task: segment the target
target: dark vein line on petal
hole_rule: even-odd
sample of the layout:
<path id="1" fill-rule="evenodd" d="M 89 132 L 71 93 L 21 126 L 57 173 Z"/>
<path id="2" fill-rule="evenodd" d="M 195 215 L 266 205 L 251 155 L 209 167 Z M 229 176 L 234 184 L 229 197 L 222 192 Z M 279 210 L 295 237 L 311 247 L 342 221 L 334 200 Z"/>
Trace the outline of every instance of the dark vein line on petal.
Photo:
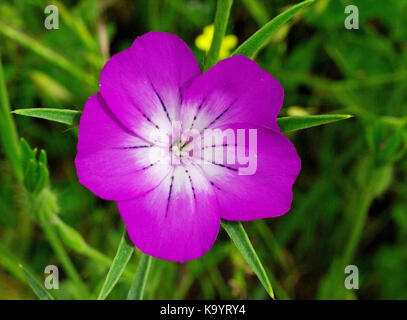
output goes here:
<path id="1" fill-rule="evenodd" d="M 221 188 L 214 183 L 214 182 L 209 180 L 209 181 L 211 185 L 219 190 L 221 190 Z"/>
<path id="2" fill-rule="evenodd" d="M 204 130 L 209 128 L 210 127 L 220 119 L 224 114 L 230 110 L 230 109 L 235 103 L 238 99 L 236 99 L 238 98 L 234 99 L 230 105 L 222 112 L 211 122 L 209 124 Z"/>
<path id="3" fill-rule="evenodd" d="M 211 161 L 208 160 L 204 158 L 199 158 L 197 159 L 203 160 L 209 163 L 222 167 L 228 169 L 232 171 L 238 171 L 238 169 L 228 166 L 221 164 Z"/>
<path id="4" fill-rule="evenodd" d="M 140 145 L 138 146 L 133 146 L 117 147 L 112 147 L 112 149 L 124 150 L 129 149 L 134 149 L 147 148 L 155 146 L 153 145 Z"/>
<path id="5" fill-rule="evenodd" d="M 180 87 L 178 88 L 180 100 L 180 105 L 182 105 L 183 101 L 183 96 L 181 88 Z"/>
<path id="6" fill-rule="evenodd" d="M 207 180 L 211 185 L 212 186 L 216 188 L 221 191 L 223 190 L 212 181 L 209 178 L 205 171 L 200 165 L 193 163 L 192 165 L 198 169 L 201 173 Z"/>
<path id="7" fill-rule="evenodd" d="M 225 143 L 224 144 L 216 145 L 212 144 L 211 146 L 205 146 L 200 149 L 202 150 L 207 149 L 209 148 L 213 148 L 222 147 L 235 146 L 236 148 L 237 144 L 238 143 L 233 144 L 229 144 Z"/>
<path id="8" fill-rule="evenodd" d="M 211 126 L 225 114 L 230 108 L 229 106 L 228 108 L 227 108 L 221 113 L 210 123 L 209 124 L 205 129 L 207 129 Z"/>
<path id="9" fill-rule="evenodd" d="M 202 107 L 205 102 L 206 98 L 203 98 L 202 102 L 200 104 L 194 117 L 189 130 L 193 130 L 192 129 L 194 125 L 198 115 Z"/>
<path id="10" fill-rule="evenodd" d="M 149 164 L 149 165 L 142 168 L 140 169 L 142 170 L 146 170 L 152 167 L 158 163 L 159 162 L 161 161 L 159 160 L 156 161 L 156 162 Z"/>
<path id="11" fill-rule="evenodd" d="M 172 121 L 170 117 L 166 106 L 160 95 L 154 86 L 152 82 L 150 82 L 151 86 L 152 86 L 153 90 L 158 98 L 164 111 L 165 112 L 168 119 L 171 124 L 172 124 Z"/>
<path id="12" fill-rule="evenodd" d="M 190 175 L 188 170 L 186 169 L 185 168 L 185 173 L 186 173 L 189 179 L 191 185 L 191 189 L 192 189 L 194 199 L 196 199 L 195 189 L 193 184 L 191 175 Z"/>
<path id="13" fill-rule="evenodd" d="M 167 216 L 170 202 L 172 191 L 174 179 L 174 177 L 172 174 L 171 179 L 171 183 L 169 188 L 169 192 L 167 200 L 166 212 L 165 216 Z"/>

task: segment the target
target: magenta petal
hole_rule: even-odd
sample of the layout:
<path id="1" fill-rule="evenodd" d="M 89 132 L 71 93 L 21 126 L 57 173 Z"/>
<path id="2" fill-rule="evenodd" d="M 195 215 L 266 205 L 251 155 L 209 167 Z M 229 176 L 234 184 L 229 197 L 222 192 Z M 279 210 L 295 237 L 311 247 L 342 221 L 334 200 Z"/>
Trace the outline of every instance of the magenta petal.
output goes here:
<path id="1" fill-rule="evenodd" d="M 243 56 L 234 56 L 218 63 L 194 81 L 186 91 L 181 111 L 181 117 L 184 128 L 194 127 L 199 130 L 235 123 L 249 123 L 253 125 L 269 128 L 279 131 L 276 119 L 283 102 L 284 91 L 279 82 L 266 72 L 261 69 L 255 62 Z"/>
<path id="2" fill-rule="evenodd" d="M 79 128 L 79 136 L 75 163 L 80 183 L 102 198 L 109 200 L 120 200 L 129 199 L 144 194 L 158 185 L 170 171 L 169 162 L 160 153 L 165 153 L 167 149 L 153 146 L 148 142 L 136 136 L 120 123 L 109 110 L 100 94 L 95 94 L 88 99 L 81 118 Z M 155 163 L 159 158 L 160 162 Z"/>
<path id="3" fill-rule="evenodd" d="M 216 239 L 220 224 L 220 220 L 217 201 L 211 186 L 196 166 L 176 167 L 173 172 L 154 190 L 142 197 L 134 200 L 118 202 L 118 207 L 131 239 L 138 248 L 146 254 L 162 259 L 174 261 L 183 262 L 200 257 L 211 248 Z"/>
<path id="4" fill-rule="evenodd" d="M 161 32 L 151 32 L 137 38 L 131 47 L 113 56 L 106 64 L 101 74 L 100 83 L 100 92 L 110 108 L 120 121 L 131 130 L 149 139 L 146 135 L 151 132 L 151 128 L 158 127 L 168 133 L 170 129 L 171 121 L 179 119 L 179 107 L 181 102 L 183 89 L 192 79 L 200 74 L 200 68 L 192 52 L 182 40 L 174 35 Z"/>
<path id="5" fill-rule="evenodd" d="M 293 145 L 283 134 L 267 129 L 257 129 L 257 162 L 257 166 L 253 175 L 240 175 L 237 169 L 248 165 L 226 164 L 226 160 L 223 160 L 223 165 L 207 162 L 201 165 L 205 174 L 214 186 L 219 204 L 221 218 L 228 220 L 245 221 L 278 216 L 285 214 L 290 209 L 293 195 L 292 187 L 300 171 L 301 163 Z M 229 126 L 232 130 L 243 129 L 248 130 L 251 126 L 243 125 Z M 246 138 L 245 154 L 249 156 L 248 138 Z M 254 149 L 251 154 L 255 154 Z M 224 154 L 226 159 L 226 150 Z"/>

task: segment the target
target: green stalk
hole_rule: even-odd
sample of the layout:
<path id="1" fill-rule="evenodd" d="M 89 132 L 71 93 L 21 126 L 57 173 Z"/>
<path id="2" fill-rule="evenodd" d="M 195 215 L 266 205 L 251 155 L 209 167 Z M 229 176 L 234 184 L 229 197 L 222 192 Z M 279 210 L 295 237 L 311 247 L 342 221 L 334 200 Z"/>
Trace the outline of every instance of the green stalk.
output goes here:
<path id="1" fill-rule="evenodd" d="M 128 294 L 127 300 L 142 300 L 143 298 L 144 292 L 150 269 L 152 261 L 152 257 L 148 255 L 143 254 L 140 261 L 135 277 Z"/>
<path id="2" fill-rule="evenodd" d="M 260 2 L 257 0 L 242 0 L 242 1 L 247 8 L 250 13 L 259 26 L 261 26 L 267 23 L 270 19 L 267 11 L 262 2 Z"/>
<path id="3" fill-rule="evenodd" d="M 0 55 L 0 133 L 1 139 L 5 153 L 11 165 L 12 166 L 19 181 L 23 181 L 23 175 L 21 163 L 21 155 L 20 144 L 17 133 L 15 125 L 10 112 L 10 107 L 8 95 L 7 91 L 6 86 L 1 59 Z"/>
<path id="4" fill-rule="evenodd" d="M 30 50 L 38 55 L 69 73 L 75 77 L 79 80 L 84 81 L 91 86 L 95 86 L 96 81 L 94 77 L 84 72 L 78 67 L 72 64 L 68 59 L 51 49 L 45 46 L 36 40 L 19 31 L 0 22 L 0 33 L 4 35 L 24 47 Z"/>
<path id="5" fill-rule="evenodd" d="M 254 57 L 259 50 L 265 45 L 267 44 L 273 34 L 283 25 L 288 21 L 297 13 L 302 9 L 312 4 L 316 0 L 306 0 L 291 7 L 271 20 L 261 28 L 242 44 L 232 53 L 232 56 L 237 55 L 243 55 L 250 58 Z"/>
<path id="6" fill-rule="evenodd" d="M 374 198 L 374 196 L 368 191 L 360 193 L 360 197 L 354 212 L 355 212 L 355 219 L 349 240 L 347 243 L 342 259 L 342 263 L 343 267 L 349 265 L 353 258 L 355 254 L 356 250 L 361 238 L 364 228 L 368 214 L 369 209 Z"/>
<path id="7" fill-rule="evenodd" d="M 55 299 L 48 290 L 46 290 L 43 286 L 30 271 L 25 268 L 20 264 L 19 266 L 23 273 L 25 277 L 27 282 L 33 291 L 40 300 L 55 300 Z"/>
<path id="8" fill-rule="evenodd" d="M 257 276 L 266 291 L 270 297 L 274 299 L 274 292 L 269 278 L 254 248 L 250 241 L 246 232 L 241 223 L 233 221 L 222 220 L 221 224 L 240 252 L 246 261 Z"/>
<path id="9" fill-rule="evenodd" d="M 229 20 L 230 10 L 234 0 L 217 0 L 217 6 L 215 18 L 214 29 L 214 33 L 210 49 L 206 58 L 204 66 L 204 72 L 210 68 L 215 65 L 218 60 L 220 50 L 223 38 L 225 34 L 228 21 Z"/>
<path id="10" fill-rule="evenodd" d="M 104 283 L 101 289 L 97 299 L 100 300 L 104 300 L 110 293 L 120 278 L 126 267 L 134 251 L 134 247 L 128 238 L 126 229 L 124 229 L 115 258 L 114 258 Z"/>
<path id="11" fill-rule="evenodd" d="M 81 294 L 77 296 L 84 298 L 89 297 L 89 292 L 87 288 L 84 284 L 73 264 L 66 252 L 55 230 L 51 224 L 49 220 L 49 214 L 48 210 L 53 207 L 53 202 L 55 201 L 54 196 L 50 190 L 45 189 L 38 200 L 39 202 L 38 216 L 40 224 L 44 231 L 47 237 L 50 244 L 61 263 L 63 267 L 65 272 L 75 285 Z"/>

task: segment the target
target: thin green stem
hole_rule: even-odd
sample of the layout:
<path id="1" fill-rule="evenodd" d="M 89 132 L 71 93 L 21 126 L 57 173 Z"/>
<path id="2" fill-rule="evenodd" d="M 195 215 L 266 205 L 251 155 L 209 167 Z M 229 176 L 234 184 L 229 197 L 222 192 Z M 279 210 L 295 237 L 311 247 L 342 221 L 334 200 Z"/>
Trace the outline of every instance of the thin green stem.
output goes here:
<path id="1" fill-rule="evenodd" d="M 97 82 L 94 77 L 84 72 L 77 66 L 63 56 L 32 38 L 21 32 L 0 22 L 0 33 L 4 35 L 13 40 L 24 47 L 32 51 L 38 55 L 69 73 L 81 81 L 85 81 L 89 86 L 94 87 Z"/>
<path id="2" fill-rule="evenodd" d="M 134 247 L 128 238 L 126 229 L 124 229 L 117 251 L 103 285 L 98 296 L 97 300 L 104 300 L 108 296 L 115 286 L 123 273 L 134 251 Z"/>
<path id="3" fill-rule="evenodd" d="M 246 261 L 257 276 L 266 291 L 270 297 L 274 299 L 274 292 L 269 277 L 266 272 L 263 265 L 258 256 L 243 226 L 240 222 L 223 220 L 221 222 L 222 226 L 228 234 Z"/>
<path id="4" fill-rule="evenodd" d="M 229 20 L 230 10 L 234 0 L 217 0 L 217 8 L 215 18 L 214 29 L 214 33 L 210 49 L 206 58 L 204 66 L 204 72 L 210 68 L 215 65 L 218 60 L 220 50 L 223 38 L 225 34 L 228 21 Z"/>
<path id="5" fill-rule="evenodd" d="M 143 254 L 139 263 L 139 265 L 133 282 L 129 291 L 127 299 L 130 300 L 142 300 L 143 298 L 145 288 L 149 274 L 152 261 L 152 257 L 148 255 Z"/>
<path id="6" fill-rule="evenodd" d="M 357 220 L 354 220 L 353 228 L 351 231 L 350 237 L 345 248 L 344 253 L 342 259 L 342 265 L 345 266 L 351 263 L 356 251 L 358 245 L 361 239 L 366 221 L 368 214 L 369 209 L 374 198 L 374 197 L 367 189 L 365 192 L 361 192 L 360 196 L 354 211 L 355 215 L 353 216 Z"/>
<path id="7" fill-rule="evenodd" d="M 263 46 L 267 44 L 273 34 L 283 25 L 302 9 L 312 4 L 316 0 L 306 0 L 291 7 L 271 20 L 261 28 L 242 44 L 232 53 L 232 56 L 237 55 L 243 55 L 250 58 L 254 57 L 257 53 Z"/>
<path id="8" fill-rule="evenodd" d="M 52 192 L 46 189 L 43 194 L 43 198 L 39 200 L 45 204 L 39 206 L 38 215 L 41 227 L 42 227 L 47 237 L 50 244 L 61 263 L 64 269 L 64 271 L 73 282 L 77 288 L 80 293 L 77 297 L 84 298 L 89 297 L 89 292 L 87 288 L 84 284 L 73 264 L 65 250 L 55 230 L 51 224 L 49 220 L 49 215 L 44 207 L 49 205 L 48 201 L 49 197 L 46 196 Z"/>
<path id="9" fill-rule="evenodd" d="M 7 89 L 1 60 L 1 55 L 0 57 L 0 134 L 5 153 L 11 165 L 12 166 L 19 181 L 23 181 L 23 175 L 21 163 L 21 156 L 20 143 L 18 137 L 16 128 L 10 112 L 10 107 Z"/>

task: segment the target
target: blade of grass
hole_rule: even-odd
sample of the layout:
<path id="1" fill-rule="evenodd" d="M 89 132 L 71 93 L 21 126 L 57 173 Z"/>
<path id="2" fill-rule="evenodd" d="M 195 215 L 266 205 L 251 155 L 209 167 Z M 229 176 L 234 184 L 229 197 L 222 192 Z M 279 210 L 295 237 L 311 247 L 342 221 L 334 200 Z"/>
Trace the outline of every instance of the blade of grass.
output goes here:
<path id="1" fill-rule="evenodd" d="M 245 5 L 252 16 L 260 26 L 261 26 L 267 23 L 270 19 L 267 11 L 263 3 L 257 0 L 243 0 L 244 5 Z"/>
<path id="2" fill-rule="evenodd" d="M 308 6 L 314 2 L 314 0 L 307 0 L 291 7 L 279 15 L 274 18 L 266 24 L 256 32 L 233 52 L 232 55 L 243 55 L 251 58 L 267 43 L 270 38 L 280 27 L 294 16 L 298 12 L 302 9 Z"/>
<path id="3" fill-rule="evenodd" d="M 97 51 L 97 44 L 92 36 L 83 20 L 81 18 L 73 16 L 70 10 L 67 9 L 64 4 L 59 1 L 53 0 L 49 0 L 48 3 L 56 6 L 59 10 L 59 12 L 66 25 L 73 31 L 77 34 L 78 37 L 87 48 L 88 50 L 93 51 Z"/>
<path id="4" fill-rule="evenodd" d="M 5 81 L 1 59 L 0 55 L 0 133 L 1 139 L 5 153 L 11 165 L 12 166 L 19 181 L 23 181 L 23 173 L 21 163 L 21 155 L 20 144 L 18 136 L 14 122 L 10 114 L 10 108 L 8 94 Z"/>
<path id="5" fill-rule="evenodd" d="M 19 266 L 21 269 L 30 287 L 40 300 L 55 300 L 54 298 L 42 285 L 31 273 L 20 264 Z"/>
<path id="6" fill-rule="evenodd" d="M 225 34 L 228 21 L 229 20 L 230 10 L 234 0 L 217 0 L 217 6 L 214 25 L 214 33 L 212 41 L 204 66 L 204 72 L 210 68 L 215 65 L 218 60 L 220 50 L 223 38 Z"/>
<path id="7" fill-rule="evenodd" d="M 128 293 L 127 300 L 142 300 L 143 298 L 144 292 L 150 269 L 152 261 L 152 257 L 148 255 L 143 254 L 142 256 L 133 282 Z"/>
<path id="8" fill-rule="evenodd" d="M 20 115 L 32 117 L 44 119 L 70 125 L 73 125 L 78 123 L 81 112 L 76 110 L 63 109 L 45 108 L 29 108 L 25 109 L 17 109 L 11 112 L 18 115 Z"/>
<path id="9" fill-rule="evenodd" d="M 228 234 L 247 262 L 252 269 L 255 273 L 270 297 L 274 299 L 274 293 L 270 281 L 260 260 L 248 237 L 248 236 L 241 223 L 233 221 L 222 220 L 222 226 Z"/>
<path id="10" fill-rule="evenodd" d="M 331 115 L 326 115 L 301 116 L 286 117 L 282 117 L 277 119 L 278 124 L 280 128 L 281 132 L 290 132 L 308 128 L 330 123 L 341 120 L 348 119 L 352 117 L 352 115 L 333 114 Z"/>
<path id="11" fill-rule="evenodd" d="M 38 55 L 69 73 L 81 81 L 85 80 L 86 83 L 93 87 L 97 84 L 97 80 L 92 76 L 82 71 L 81 69 L 74 65 L 67 59 L 63 56 L 49 48 L 45 46 L 38 41 L 15 29 L 4 24 L 0 22 L 0 33 L 4 35 L 26 48 L 32 51 Z"/>
<path id="12" fill-rule="evenodd" d="M 52 191 L 48 189 L 44 189 L 37 199 L 37 211 L 40 224 L 44 231 L 47 237 L 50 244 L 68 276 L 73 282 L 80 293 L 79 298 L 89 298 L 89 292 L 87 288 L 84 284 L 73 264 L 59 238 L 56 231 L 49 220 L 49 216 L 54 214 L 57 207 L 55 196 Z"/>
<path id="13" fill-rule="evenodd" d="M 110 293 L 120 278 L 126 267 L 134 251 L 134 247 L 128 238 L 126 229 L 124 229 L 115 258 L 114 258 L 111 266 L 97 299 L 100 300 L 104 300 Z"/>

